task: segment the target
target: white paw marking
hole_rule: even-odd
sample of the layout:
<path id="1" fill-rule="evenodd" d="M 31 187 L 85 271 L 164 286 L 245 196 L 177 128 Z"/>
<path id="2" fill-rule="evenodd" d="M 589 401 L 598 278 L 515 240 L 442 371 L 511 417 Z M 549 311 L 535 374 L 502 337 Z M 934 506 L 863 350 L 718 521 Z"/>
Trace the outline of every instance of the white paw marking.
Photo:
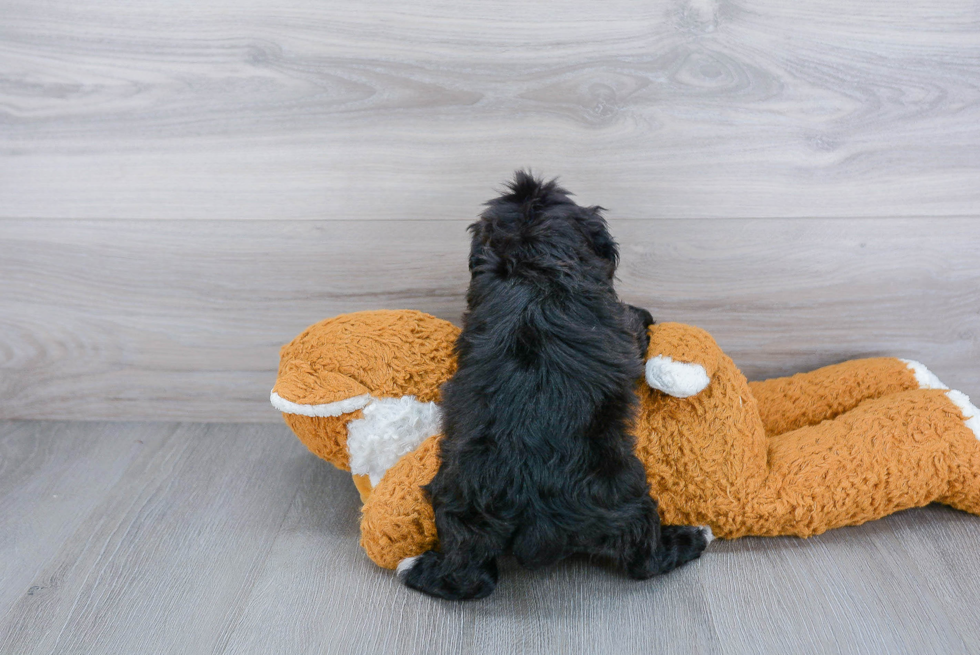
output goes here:
<path id="1" fill-rule="evenodd" d="M 711 530 L 710 526 L 705 525 L 699 527 L 706 540 L 707 544 L 709 544 L 715 540 L 712 529 Z"/>
<path id="2" fill-rule="evenodd" d="M 971 429 L 979 441 L 980 439 L 980 409 L 971 403 L 969 397 L 965 394 L 956 390 L 949 390 L 946 395 L 960 410 L 964 417 L 966 426 Z"/>
<path id="3" fill-rule="evenodd" d="M 396 568 L 396 576 L 400 579 L 404 578 L 413 567 L 420 556 L 415 556 L 406 558 L 400 561 Z"/>
<path id="4" fill-rule="evenodd" d="M 904 359 L 900 359 L 914 374 L 920 389 L 941 389 L 945 390 L 950 388 L 937 379 L 939 378 L 922 364 L 914 360 Z"/>
<path id="5" fill-rule="evenodd" d="M 660 355 L 649 359 L 646 363 L 645 377 L 649 386 L 677 398 L 686 398 L 698 394 L 708 386 L 710 379 L 704 367 L 698 364 L 679 362 L 673 360 L 668 356 Z"/>
<path id="6" fill-rule="evenodd" d="M 348 434 L 347 444 L 350 456 L 350 469 L 353 474 L 368 475 L 372 486 L 377 486 L 385 473 L 404 455 L 415 450 L 424 440 L 440 431 L 441 410 L 434 402 L 424 403 L 416 400 L 414 396 L 404 396 L 397 398 L 375 398 L 363 408 L 363 418 L 347 422 Z"/>

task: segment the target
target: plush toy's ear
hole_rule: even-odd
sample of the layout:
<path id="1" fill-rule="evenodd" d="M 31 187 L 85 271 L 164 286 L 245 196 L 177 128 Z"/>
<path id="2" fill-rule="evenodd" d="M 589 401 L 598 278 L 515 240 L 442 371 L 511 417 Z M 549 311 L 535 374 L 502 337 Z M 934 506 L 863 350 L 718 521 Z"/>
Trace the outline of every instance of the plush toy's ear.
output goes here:
<path id="1" fill-rule="evenodd" d="M 308 362 L 301 360 L 290 360 L 281 362 L 279 374 L 270 397 L 273 406 L 285 413 L 311 417 L 334 417 L 363 408 L 370 399 L 370 393 L 366 387 L 347 376 L 335 372 L 314 370 Z"/>
<path id="2" fill-rule="evenodd" d="M 323 371 L 317 372 L 306 361 L 290 360 L 281 363 L 279 376 L 270 396 L 273 406 L 283 413 L 284 420 L 311 452 L 344 470 L 350 470 L 349 454 L 347 440 L 349 422 L 363 417 L 362 409 L 372 400 L 367 388 L 343 374 Z"/>

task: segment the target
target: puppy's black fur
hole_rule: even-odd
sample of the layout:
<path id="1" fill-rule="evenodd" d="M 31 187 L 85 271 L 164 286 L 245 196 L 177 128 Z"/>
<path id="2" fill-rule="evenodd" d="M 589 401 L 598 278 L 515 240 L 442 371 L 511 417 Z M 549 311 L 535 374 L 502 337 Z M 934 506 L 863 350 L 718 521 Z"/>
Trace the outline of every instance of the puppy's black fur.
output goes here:
<path id="1" fill-rule="evenodd" d="M 483 598 L 492 592 L 498 579 L 496 557 L 510 551 L 525 568 L 546 566 L 576 552 L 611 558 L 632 578 L 649 578 L 698 557 L 708 542 L 700 528 L 661 525 L 628 428 L 637 404 L 633 386 L 642 376 L 650 313 L 620 303 L 612 285 L 619 252 L 598 207 L 579 207 L 555 181 L 545 183 L 519 171 L 505 196 L 490 201 L 480 220 L 472 225 L 471 276 L 463 329 L 456 346 L 460 368 L 442 390 L 444 415 L 440 470 L 426 489 L 433 503 L 440 547 L 400 566 L 400 575 L 407 586 L 447 599 Z"/>

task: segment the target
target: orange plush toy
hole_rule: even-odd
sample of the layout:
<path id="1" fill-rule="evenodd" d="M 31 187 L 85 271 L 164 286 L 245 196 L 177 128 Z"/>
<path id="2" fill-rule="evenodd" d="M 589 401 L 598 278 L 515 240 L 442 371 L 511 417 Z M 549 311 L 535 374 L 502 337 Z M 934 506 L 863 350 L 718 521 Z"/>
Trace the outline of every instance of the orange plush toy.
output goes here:
<path id="1" fill-rule="evenodd" d="M 637 455 L 644 465 L 664 523 L 709 525 L 717 537 L 732 538 L 747 535 L 813 535 L 838 526 L 859 524 L 907 508 L 939 502 L 980 515 L 980 413 L 963 393 L 949 390 L 920 363 L 892 358 L 855 360 L 788 377 L 749 383 L 707 333 L 689 325 L 668 323 L 651 326 L 645 380 L 637 383 L 640 406 L 635 429 Z M 378 311 L 343 315 L 314 325 L 282 349 L 279 376 L 270 400 L 313 453 L 352 473 L 364 503 L 361 528 L 363 548 L 380 567 L 395 568 L 402 559 L 418 555 L 437 544 L 433 513 L 421 486 L 429 482 L 438 468 L 439 388 L 456 370 L 452 346 L 460 330 L 446 321 L 415 311 Z"/>

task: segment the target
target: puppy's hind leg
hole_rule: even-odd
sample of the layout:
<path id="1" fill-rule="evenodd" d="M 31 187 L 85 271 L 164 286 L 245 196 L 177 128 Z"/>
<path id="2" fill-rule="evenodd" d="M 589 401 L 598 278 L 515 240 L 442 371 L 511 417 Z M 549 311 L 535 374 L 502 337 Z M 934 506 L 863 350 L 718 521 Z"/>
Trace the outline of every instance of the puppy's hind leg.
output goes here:
<path id="1" fill-rule="evenodd" d="M 625 572 L 634 579 L 644 579 L 660 574 L 666 573 L 686 563 L 698 558 L 713 538 L 710 528 L 690 526 L 661 526 L 655 503 L 648 495 L 649 507 L 639 519 L 638 524 L 643 528 L 626 533 L 628 540 L 623 553 L 625 557 L 622 563 Z"/>
<path id="2" fill-rule="evenodd" d="M 397 569 L 398 576 L 406 586 L 430 595 L 449 600 L 464 600 L 484 598 L 494 591 L 498 578 L 496 558 L 502 552 L 506 535 L 487 524 L 476 527 L 462 520 L 443 505 L 436 508 L 435 516 L 440 542 L 440 550 L 430 550 L 417 557 L 408 558 L 400 563 Z"/>
<path id="3" fill-rule="evenodd" d="M 472 560 L 457 562 L 440 551 L 428 551 L 419 556 L 405 559 L 398 565 L 397 572 L 398 576 L 406 586 L 430 595 L 449 600 L 464 600 L 485 598 L 494 590 L 498 577 L 496 559 L 480 561 Z"/>
<path id="4" fill-rule="evenodd" d="M 661 526 L 655 503 L 648 495 L 630 503 L 624 508 L 611 534 L 598 541 L 589 551 L 593 554 L 611 556 L 628 576 L 635 579 L 646 579 L 656 575 L 666 573 L 688 562 L 698 558 L 713 538 L 710 528 L 687 526 Z"/>
<path id="5" fill-rule="evenodd" d="M 649 564 L 656 567 L 654 574 L 666 573 L 688 562 L 698 558 L 714 537 L 709 526 L 681 526 L 672 525 L 660 527 L 660 538 L 653 559 Z M 638 571 L 645 573 L 646 569 L 642 568 Z"/>

